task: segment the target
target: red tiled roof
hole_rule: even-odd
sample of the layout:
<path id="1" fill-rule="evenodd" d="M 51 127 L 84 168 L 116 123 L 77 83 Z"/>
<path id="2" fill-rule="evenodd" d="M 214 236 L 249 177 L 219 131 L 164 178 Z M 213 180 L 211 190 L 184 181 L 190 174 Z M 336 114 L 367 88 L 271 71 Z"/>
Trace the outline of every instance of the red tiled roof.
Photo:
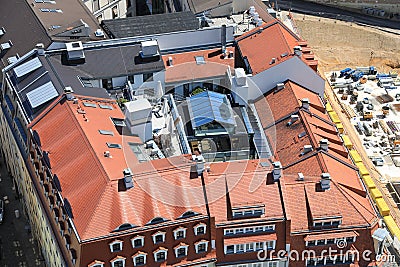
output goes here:
<path id="1" fill-rule="evenodd" d="M 276 233 L 269 233 L 271 234 L 257 235 L 245 236 L 241 237 L 231 238 L 225 238 L 224 241 L 224 245 L 247 244 L 246 243 L 258 242 L 271 241 L 277 240 L 277 236 Z"/>
<path id="2" fill-rule="evenodd" d="M 258 27 L 247 33 L 242 35 L 236 39 L 242 57 L 247 57 L 252 70 L 253 76 L 286 60 L 294 56 L 293 53 L 293 48 L 301 43 L 304 44 L 297 35 L 296 35 L 281 22 L 278 20 L 273 20 L 259 27 Z M 303 62 L 304 60 L 307 64 L 309 60 L 302 56 Z M 311 60 L 311 66 L 315 64 L 314 60 Z M 271 62 L 273 58 L 275 58 L 275 63 Z"/>
<path id="3" fill-rule="evenodd" d="M 232 72 L 234 69 L 234 57 L 231 58 L 223 56 L 220 48 L 215 49 L 203 50 L 182 53 L 162 55 L 162 57 L 166 67 L 165 78 L 166 83 L 171 83 L 203 79 L 221 76 L 225 75 L 229 66 Z M 206 64 L 196 64 L 195 56 L 203 56 Z M 236 52 L 234 47 L 227 47 L 227 54 Z M 172 60 L 172 67 L 167 63 L 170 57 Z"/>
<path id="4" fill-rule="evenodd" d="M 338 205 L 335 197 L 330 196 L 330 194 L 324 191 L 320 191 L 316 190 L 316 184 L 312 183 L 307 183 L 304 185 L 306 196 L 307 202 L 311 215 L 312 220 L 325 219 L 323 218 L 342 217 L 341 210 Z M 329 196 L 329 204 L 327 204 L 327 199 Z"/>
<path id="5" fill-rule="evenodd" d="M 313 241 L 325 239 L 345 238 L 350 237 L 354 237 L 359 235 L 357 232 L 353 231 L 345 231 L 339 232 L 335 231 L 335 232 L 326 233 L 318 234 L 313 234 L 307 235 L 304 239 L 304 241 Z"/>

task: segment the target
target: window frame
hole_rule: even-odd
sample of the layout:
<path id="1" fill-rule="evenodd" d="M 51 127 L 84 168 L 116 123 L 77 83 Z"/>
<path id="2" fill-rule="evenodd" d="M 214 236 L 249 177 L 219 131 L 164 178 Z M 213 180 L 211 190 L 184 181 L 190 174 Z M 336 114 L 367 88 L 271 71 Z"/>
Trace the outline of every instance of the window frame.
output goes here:
<path id="1" fill-rule="evenodd" d="M 133 257 L 132 255 L 132 259 L 134 266 L 141 266 L 146 265 L 147 259 L 147 253 L 141 252 L 136 253 Z M 139 257 L 144 257 L 144 259 L 143 263 L 138 264 L 137 265 L 136 260 Z"/>
<path id="2" fill-rule="evenodd" d="M 132 238 L 131 237 L 131 242 L 132 248 L 136 248 L 143 247 L 144 245 L 144 238 L 145 240 L 144 236 L 136 236 Z M 133 243 L 137 240 L 141 240 L 142 245 L 140 246 L 135 246 L 135 243 Z"/>
<path id="3" fill-rule="evenodd" d="M 157 251 L 153 252 L 154 256 L 154 261 L 157 262 L 163 262 L 167 260 L 168 256 L 168 250 L 163 248 L 164 249 L 158 249 Z M 165 257 L 164 260 L 157 260 L 157 255 L 160 253 L 165 253 Z"/>
<path id="4" fill-rule="evenodd" d="M 119 257 L 117 258 L 116 258 L 110 261 L 112 267 L 118 267 L 115 265 L 119 262 L 122 262 L 122 267 L 125 267 L 126 262 L 126 258 L 123 258 Z"/>
<path id="5" fill-rule="evenodd" d="M 157 244 L 164 243 L 166 238 L 165 239 L 166 235 L 166 232 L 159 231 L 157 232 L 152 235 L 153 243 L 153 244 Z M 160 235 L 162 235 L 162 241 L 156 242 L 156 237 Z"/>
<path id="6" fill-rule="evenodd" d="M 113 242 L 109 243 L 109 245 L 111 253 L 119 252 L 123 250 L 123 241 L 119 240 L 114 240 Z M 120 246 L 120 250 L 114 250 L 113 247 L 115 244 L 119 244 Z"/>
<path id="7" fill-rule="evenodd" d="M 196 236 L 201 235 L 205 235 L 207 232 L 207 227 L 205 223 L 200 223 L 194 227 L 194 232 Z M 203 227 L 204 231 L 203 233 L 199 233 L 198 230 L 199 228 Z"/>
<path id="8" fill-rule="evenodd" d="M 185 244 L 183 245 L 182 245 L 175 247 L 175 257 L 178 258 L 186 257 L 188 254 L 188 246 L 189 245 Z M 181 249 L 183 249 L 181 248 L 185 249 L 185 254 L 180 256 L 179 254 L 178 256 L 178 251 Z"/>
<path id="9" fill-rule="evenodd" d="M 182 239 L 186 238 L 186 234 L 187 228 L 183 227 L 180 227 L 178 228 L 173 231 L 174 237 L 175 240 Z M 178 237 L 178 233 L 181 232 L 183 232 L 183 237 Z"/>
<path id="10" fill-rule="evenodd" d="M 203 240 L 198 242 L 195 244 L 195 250 L 197 254 L 204 253 L 208 251 L 208 242 L 207 240 Z M 205 250 L 203 251 L 199 251 L 199 247 L 202 245 L 205 245 Z"/>

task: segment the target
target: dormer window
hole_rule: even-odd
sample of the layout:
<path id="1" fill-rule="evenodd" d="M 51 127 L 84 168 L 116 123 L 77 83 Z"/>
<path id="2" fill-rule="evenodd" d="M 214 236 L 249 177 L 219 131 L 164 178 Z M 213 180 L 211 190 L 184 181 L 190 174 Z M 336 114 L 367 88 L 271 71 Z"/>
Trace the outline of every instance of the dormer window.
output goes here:
<path id="1" fill-rule="evenodd" d="M 153 234 L 152 238 L 153 236 L 153 242 L 154 244 L 161 243 L 165 242 L 165 232 L 162 232 L 160 231 L 158 232 L 154 234 Z"/>
<path id="2" fill-rule="evenodd" d="M 112 260 L 111 261 L 111 266 L 114 267 L 125 267 L 125 258 L 120 256 L 118 256 Z"/>
<path id="3" fill-rule="evenodd" d="M 265 210 L 264 206 L 255 206 L 251 207 L 247 207 L 233 208 L 232 210 L 233 216 L 234 218 L 249 217 L 258 217 L 262 216 L 265 212 Z"/>
<path id="4" fill-rule="evenodd" d="M 188 245 L 184 243 L 180 243 L 179 245 L 175 247 L 175 254 L 176 258 L 184 257 L 187 256 L 188 250 Z"/>
<path id="5" fill-rule="evenodd" d="M 196 253 L 203 253 L 207 251 L 208 247 L 208 241 L 206 240 L 202 240 L 200 241 L 196 243 L 195 242 L 195 247 Z"/>
<path id="6" fill-rule="evenodd" d="M 135 266 L 141 266 L 146 264 L 147 253 L 145 253 L 140 251 L 133 256 L 132 257 L 134 265 Z"/>
<path id="7" fill-rule="evenodd" d="M 186 228 L 182 227 L 180 227 L 174 230 L 174 236 L 175 240 L 180 239 L 182 239 L 186 237 Z"/>
<path id="8" fill-rule="evenodd" d="M 115 241 L 109 244 L 110 248 L 110 251 L 113 252 L 117 252 L 122 251 L 122 249 L 123 241 L 117 240 L 115 240 Z"/>
<path id="9" fill-rule="evenodd" d="M 206 224 L 202 223 L 198 224 L 198 225 L 194 227 L 194 232 L 196 236 L 199 235 L 204 235 L 206 232 Z"/>
<path id="10" fill-rule="evenodd" d="M 167 249 L 162 247 L 159 248 L 159 249 L 153 252 L 154 254 L 154 258 L 156 262 L 162 262 L 166 260 L 167 258 Z"/>
<path id="11" fill-rule="evenodd" d="M 131 239 L 132 247 L 135 248 L 143 247 L 144 245 L 144 236 L 137 236 Z"/>
<path id="12" fill-rule="evenodd" d="M 89 267 L 104 267 L 104 262 L 96 260 L 94 261 L 87 266 Z"/>

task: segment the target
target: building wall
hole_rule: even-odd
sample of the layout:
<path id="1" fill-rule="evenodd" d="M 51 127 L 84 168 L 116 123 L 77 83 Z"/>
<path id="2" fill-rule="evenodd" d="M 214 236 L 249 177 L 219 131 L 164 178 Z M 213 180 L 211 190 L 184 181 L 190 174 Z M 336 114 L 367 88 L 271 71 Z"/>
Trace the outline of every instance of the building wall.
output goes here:
<path id="1" fill-rule="evenodd" d="M 128 3 L 127 2 L 131 0 L 85 0 L 84 3 L 97 19 L 100 21 L 104 19 L 125 18 L 126 16 Z"/>
<path id="2" fill-rule="evenodd" d="M 211 250 L 210 237 L 210 230 L 207 218 L 203 217 L 180 219 L 170 223 L 145 227 L 139 230 L 133 229 L 122 234 L 116 233 L 114 237 L 109 237 L 97 240 L 82 242 L 81 266 L 86 266 L 95 260 L 104 262 L 106 266 L 111 266 L 111 261 L 118 256 L 122 256 L 126 259 L 125 263 L 125 267 L 134 267 L 132 257 L 139 251 L 147 253 L 146 260 L 146 266 L 164 266 L 162 262 L 155 262 L 153 252 L 162 247 L 167 249 L 167 264 L 170 265 L 176 264 L 182 261 L 194 261 L 202 258 L 208 254 Z M 174 248 L 182 242 L 188 245 L 188 256 L 176 259 Z M 194 244 L 201 240 L 208 240 L 208 245 L 207 252 L 201 253 L 196 253 Z M 154 244 L 151 236 L 159 231 L 165 232 L 165 242 Z M 132 247 L 131 239 L 137 236 L 144 236 L 144 246 L 139 248 Z M 175 240 L 173 231 L 180 227 L 186 228 L 186 238 Z M 205 235 L 195 235 L 193 227 L 203 222 L 207 227 Z M 116 240 L 123 241 L 122 250 L 117 252 L 111 252 L 110 248 L 110 244 Z"/>
<path id="3" fill-rule="evenodd" d="M 10 96 L 10 89 L 6 90 L 7 82 L 3 84 L 2 93 L 0 115 L 0 147 L 4 155 L 8 170 L 11 174 L 17 191 L 22 200 L 23 207 L 26 214 L 30 221 L 32 233 L 37 240 L 47 266 L 66 266 L 60 250 L 57 246 L 56 240 L 43 206 L 38 195 L 37 189 L 32 181 L 31 176 L 26 164 L 26 153 L 28 149 L 17 129 L 13 128 L 16 123 L 10 123 L 15 116 L 19 117 L 24 126 L 27 126 L 18 110 L 19 107 L 12 96 Z M 3 92 L 6 92 L 14 107 L 14 112 L 11 112 L 9 107 L 4 98 Z"/>

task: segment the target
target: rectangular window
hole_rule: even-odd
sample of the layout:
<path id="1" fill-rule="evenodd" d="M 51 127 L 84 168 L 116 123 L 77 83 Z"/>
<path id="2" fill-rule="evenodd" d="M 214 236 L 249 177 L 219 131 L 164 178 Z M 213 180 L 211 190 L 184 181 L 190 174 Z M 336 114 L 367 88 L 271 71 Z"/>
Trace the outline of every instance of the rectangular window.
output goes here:
<path id="1" fill-rule="evenodd" d="M 202 243 L 198 245 L 198 253 L 205 252 L 206 250 L 206 244 L 204 243 Z"/>
<path id="2" fill-rule="evenodd" d="M 98 106 L 96 104 L 88 102 L 83 102 L 83 105 L 86 107 L 90 107 L 95 108 Z"/>
<path id="3" fill-rule="evenodd" d="M 181 230 L 177 232 L 176 235 L 176 239 L 180 239 L 184 238 L 184 232 L 185 231 Z"/>
<path id="4" fill-rule="evenodd" d="M 246 245 L 246 252 L 254 251 L 254 243 L 249 243 L 247 244 Z"/>
<path id="5" fill-rule="evenodd" d="M 100 134 L 105 135 L 109 135 L 113 136 L 114 135 L 112 131 L 104 130 L 98 130 Z"/>
<path id="6" fill-rule="evenodd" d="M 106 143 L 109 148 L 113 148 L 120 149 L 122 148 L 120 144 L 112 143 L 107 143 L 109 142 Z"/>
<path id="7" fill-rule="evenodd" d="M 182 247 L 178 249 L 177 253 L 177 257 L 182 257 L 186 256 L 186 248 Z"/>
<path id="8" fill-rule="evenodd" d="M 160 253 L 157 253 L 156 259 L 157 263 L 159 261 L 165 261 L 166 257 L 166 256 L 165 252 L 159 252 Z"/>
<path id="9" fill-rule="evenodd" d="M 149 82 L 153 81 L 153 73 L 147 73 L 143 74 L 143 82 Z"/>
<path id="10" fill-rule="evenodd" d="M 137 247 L 142 247 L 143 245 L 142 239 L 135 239 L 134 241 L 134 245 L 135 249 Z"/>
<path id="11" fill-rule="evenodd" d="M 120 243 L 116 243 L 112 245 L 112 252 L 117 252 L 123 250 L 121 248 L 121 244 Z"/>
<path id="12" fill-rule="evenodd" d="M 237 244 L 236 247 L 236 253 L 240 253 L 244 252 L 244 244 Z"/>
<path id="13" fill-rule="evenodd" d="M 226 247 L 226 254 L 230 254 L 234 253 L 234 245 L 230 245 Z"/>
<path id="14" fill-rule="evenodd" d="M 163 235 L 157 235 L 155 238 L 155 242 L 157 243 L 164 242 Z"/>
<path id="15" fill-rule="evenodd" d="M 109 105 L 99 104 L 99 107 L 102 109 L 107 109 L 112 110 L 113 109 L 112 106 Z"/>

